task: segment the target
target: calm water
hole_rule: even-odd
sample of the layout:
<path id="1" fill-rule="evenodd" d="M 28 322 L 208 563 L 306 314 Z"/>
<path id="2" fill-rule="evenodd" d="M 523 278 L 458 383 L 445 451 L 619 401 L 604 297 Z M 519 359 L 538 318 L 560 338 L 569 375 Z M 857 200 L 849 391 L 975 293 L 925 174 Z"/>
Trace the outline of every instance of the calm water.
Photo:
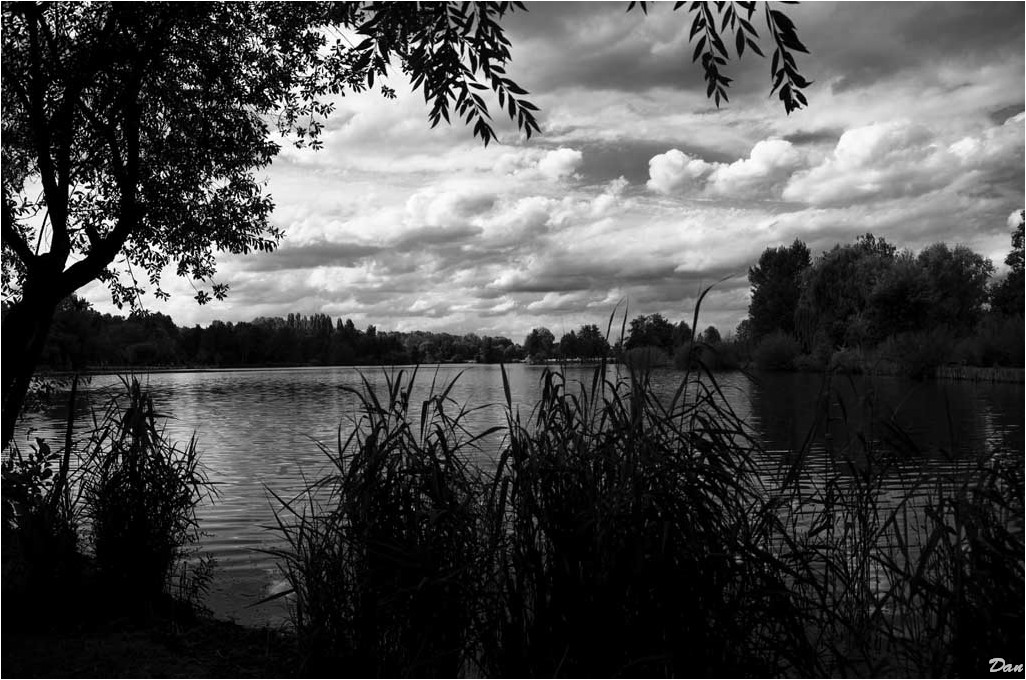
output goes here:
<path id="1" fill-rule="evenodd" d="M 251 607 L 281 584 L 273 559 L 259 551 L 279 544 L 278 536 L 267 528 L 275 522 L 268 489 L 288 498 L 329 467 L 318 441 L 334 448 L 340 425 L 346 428 L 356 414 L 356 398 L 342 387 L 359 387 L 360 373 L 356 368 L 325 368 L 159 373 L 143 377 L 159 411 L 173 416 L 166 426 L 174 439 L 184 443 L 195 431 L 203 460 L 221 495 L 218 503 L 201 508 L 202 548 L 216 557 L 217 569 L 207 604 L 220 616 L 252 624 L 278 624 L 286 618 L 282 600 Z M 893 426 L 908 436 L 905 448 L 915 466 L 944 468 L 953 459 L 999 451 L 1022 460 L 1024 444 L 1024 385 L 958 383 L 917 383 L 894 378 L 855 379 L 835 378 L 827 385 L 822 376 L 803 374 L 764 374 L 752 378 L 736 372 L 717 376 L 732 407 L 753 428 L 768 450 L 782 457 L 801 447 L 812 430 L 811 448 L 825 468 L 833 464 L 829 452 L 846 448 L 852 431 L 866 432 L 875 440 L 889 441 Z M 411 405 L 426 397 L 433 378 L 441 384 L 463 372 L 451 395 L 458 403 L 480 406 L 505 402 L 499 366 L 467 365 L 420 369 Z M 515 365 L 508 367 L 512 399 L 526 415 L 539 394 L 540 367 Z M 87 389 L 91 403 L 101 405 L 105 395 L 123 390 L 116 376 L 96 376 Z M 63 414 L 57 411 L 32 420 L 40 435 L 57 441 Z M 482 429 L 505 422 L 502 406 L 477 410 L 468 422 Z M 654 375 L 657 390 L 671 392 L 682 374 L 667 370 Z M 381 368 L 364 368 L 366 378 L 383 392 L 384 376 Z M 592 369 L 570 367 L 566 378 L 590 383 Z M 492 452 L 482 451 L 482 464 L 487 465 Z M 829 395 L 829 409 L 821 408 L 823 394 Z"/>

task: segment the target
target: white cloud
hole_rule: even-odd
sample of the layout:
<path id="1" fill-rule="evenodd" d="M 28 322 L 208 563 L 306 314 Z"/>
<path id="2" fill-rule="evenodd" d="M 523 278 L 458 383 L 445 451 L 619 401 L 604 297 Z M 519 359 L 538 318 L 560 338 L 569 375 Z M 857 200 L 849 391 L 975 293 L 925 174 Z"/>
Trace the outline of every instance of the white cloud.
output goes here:
<path id="1" fill-rule="evenodd" d="M 987 177 L 969 173 L 984 168 L 1022 168 L 1023 115 L 1019 114 L 1002 125 L 989 128 L 947 144 L 940 134 L 920 124 L 903 119 L 876 123 L 850 129 L 842 134 L 833 151 L 812 168 L 794 174 L 783 193 L 784 199 L 826 206 L 918 196 L 946 189 L 963 192 L 993 191 L 995 187 L 986 185 L 991 181 L 1009 178 Z"/>
<path id="2" fill-rule="evenodd" d="M 713 166 L 701 159 L 694 158 L 677 149 L 672 149 L 649 160 L 649 174 L 650 178 L 647 183 L 648 188 L 661 193 L 668 194 L 675 193 L 688 186 L 696 183 L 703 178 L 713 170 Z"/>
<path id="3" fill-rule="evenodd" d="M 747 158 L 742 158 L 732 163 L 712 163 L 690 156 L 676 148 L 650 158 L 648 188 L 663 194 L 689 193 L 738 198 L 756 198 L 773 193 L 804 161 L 803 154 L 789 141 L 777 139 L 761 140 L 753 146 Z"/>
<path id="4" fill-rule="evenodd" d="M 538 162 L 538 169 L 544 177 L 554 181 L 572 176 L 581 164 L 583 156 L 580 151 L 565 147 L 561 147 L 545 154 Z"/>

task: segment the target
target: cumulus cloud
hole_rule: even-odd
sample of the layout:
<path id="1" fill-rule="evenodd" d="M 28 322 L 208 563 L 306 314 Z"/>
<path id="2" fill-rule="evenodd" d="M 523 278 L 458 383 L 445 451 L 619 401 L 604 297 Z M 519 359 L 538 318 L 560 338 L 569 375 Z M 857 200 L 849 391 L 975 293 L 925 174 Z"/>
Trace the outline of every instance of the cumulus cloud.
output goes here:
<path id="1" fill-rule="evenodd" d="M 712 171 L 713 166 L 701 159 L 692 157 L 678 149 L 672 149 L 664 153 L 653 157 L 649 162 L 649 179 L 646 186 L 655 191 L 665 194 L 675 193 L 686 187 L 694 185 Z"/>
<path id="2" fill-rule="evenodd" d="M 804 161 L 804 154 L 792 142 L 781 139 L 767 139 L 755 144 L 747 158 L 742 158 L 732 163 L 710 162 L 689 155 L 677 149 L 672 149 L 651 159 L 649 163 L 649 179 L 646 187 L 657 192 L 670 195 L 684 192 L 725 197 L 751 198 L 753 193 L 764 194 L 781 185 Z"/>
<path id="3" fill-rule="evenodd" d="M 1002 173 L 1017 167 L 1019 176 L 1013 182 L 1021 187 L 1023 117 L 1021 113 L 1000 126 L 992 127 L 949 143 L 931 129 L 908 120 L 893 120 L 850 129 L 843 133 L 831 153 L 815 166 L 794 175 L 783 192 L 784 199 L 825 206 L 913 197 L 949 188 L 973 192 L 986 184 L 996 184 L 987 190 L 1000 188 Z M 1002 171 L 985 177 L 966 172 L 998 168 Z M 1005 184 L 1013 178 L 1005 175 Z"/>
<path id="4" fill-rule="evenodd" d="M 573 175 L 582 162 L 583 154 L 579 151 L 566 147 L 562 147 L 545 154 L 538 163 L 538 169 L 542 175 L 551 180 L 559 180 Z"/>

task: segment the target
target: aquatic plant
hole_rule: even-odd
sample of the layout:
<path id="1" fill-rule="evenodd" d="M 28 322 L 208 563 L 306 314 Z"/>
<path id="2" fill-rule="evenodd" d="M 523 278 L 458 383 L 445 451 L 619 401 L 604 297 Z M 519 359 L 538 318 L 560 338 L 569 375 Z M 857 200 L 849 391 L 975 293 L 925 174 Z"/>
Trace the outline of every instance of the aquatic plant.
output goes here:
<path id="1" fill-rule="evenodd" d="M 136 612 L 156 605 L 173 594 L 186 595 L 195 601 L 209 580 L 210 560 L 188 564 L 189 548 L 199 537 L 196 508 L 215 493 L 200 463 L 194 436 L 183 449 L 169 440 L 150 398 L 135 380 L 125 381 L 127 404 L 113 397 L 89 434 L 82 466 L 84 513 L 90 525 L 90 543 L 103 586 L 116 604 Z"/>
<path id="2" fill-rule="evenodd" d="M 558 368 L 541 372 L 541 397 L 529 412 L 519 411 L 503 370 L 505 426 L 474 434 L 464 425 L 469 411 L 450 400 L 453 383 L 432 386 L 418 413 L 410 405 L 416 372 L 388 377 L 382 399 L 365 379 L 353 430 L 329 452 L 335 470 L 293 499 L 282 499 L 277 524 L 288 544 L 275 552 L 292 587 L 294 626 L 311 672 L 411 675 L 560 676 L 707 676 L 938 675 L 979 673 L 992 654 L 1011 656 L 1023 645 L 1023 566 L 1021 465 L 995 454 L 924 473 L 925 453 L 876 406 L 871 393 L 846 403 L 826 376 L 818 420 L 797 450 L 770 455 L 727 404 L 712 371 L 689 370 L 671 396 L 659 398 L 650 371 L 637 367 L 614 375 L 603 362 L 587 382 L 569 383 Z M 847 432 L 822 449 L 811 445 L 829 418 L 832 431 Z M 501 435 L 497 458 L 482 457 L 476 447 Z M 872 424 L 860 431 L 846 425 L 853 408 L 871 411 L 850 421 Z"/>

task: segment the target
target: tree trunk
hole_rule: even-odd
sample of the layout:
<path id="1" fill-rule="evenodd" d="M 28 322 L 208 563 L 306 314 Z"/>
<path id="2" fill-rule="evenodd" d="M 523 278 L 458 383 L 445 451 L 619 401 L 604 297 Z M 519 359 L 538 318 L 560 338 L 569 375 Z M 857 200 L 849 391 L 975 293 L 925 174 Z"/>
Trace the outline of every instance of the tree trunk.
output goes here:
<path id="1" fill-rule="evenodd" d="M 54 294 L 29 294 L 27 290 L 22 299 L 11 307 L 2 322 L 2 371 L 3 377 L 2 436 L 4 448 L 9 444 L 14 434 L 17 421 L 23 408 L 30 383 L 46 342 L 58 301 Z"/>

